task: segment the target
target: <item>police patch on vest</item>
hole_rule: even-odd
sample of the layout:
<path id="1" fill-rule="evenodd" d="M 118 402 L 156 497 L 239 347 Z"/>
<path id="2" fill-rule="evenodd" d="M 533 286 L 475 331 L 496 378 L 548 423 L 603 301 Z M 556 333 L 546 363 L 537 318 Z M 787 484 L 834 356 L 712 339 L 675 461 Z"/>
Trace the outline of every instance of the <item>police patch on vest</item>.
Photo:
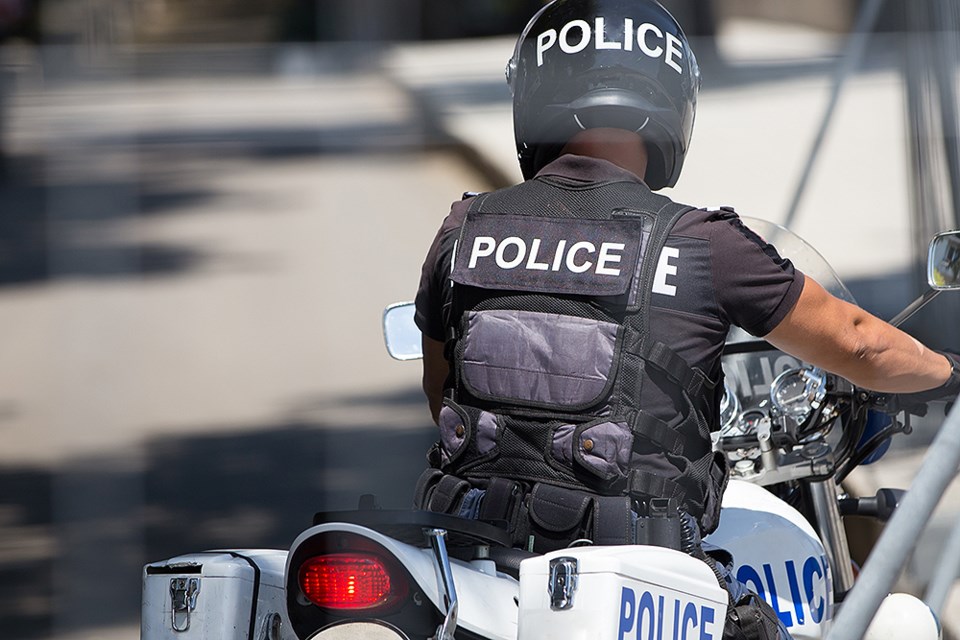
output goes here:
<path id="1" fill-rule="evenodd" d="M 591 220 L 508 215 L 471 212 L 467 214 L 457 246 L 451 277 L 455 283 L 484 288 L 543 293 L 560 293 L 593 296 L 614 296 L 626 293 L 632 282 L 643 251 L 643 221 L 639 219 Z"/>

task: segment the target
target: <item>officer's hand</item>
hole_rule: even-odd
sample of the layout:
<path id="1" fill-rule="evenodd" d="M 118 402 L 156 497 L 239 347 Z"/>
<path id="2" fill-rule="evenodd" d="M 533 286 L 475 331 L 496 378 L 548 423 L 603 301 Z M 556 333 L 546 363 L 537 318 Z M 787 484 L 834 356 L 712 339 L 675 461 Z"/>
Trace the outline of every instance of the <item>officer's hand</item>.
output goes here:
<path id="1" fill-rule="evenodd" d="M 953 401 L 960 393 L 960 356 L 946 352 L 939 352 L 949 360 L 952 368 L 949 379 L 942 385 L 930 390 L 906 394 L 894 394 L 887 397 L 886 405 L 883 410 L 892 413 L 902 411 L 919 416 L 925 416 L 927 412 L 927 404 L 932 401 L 942 400 Z"/>

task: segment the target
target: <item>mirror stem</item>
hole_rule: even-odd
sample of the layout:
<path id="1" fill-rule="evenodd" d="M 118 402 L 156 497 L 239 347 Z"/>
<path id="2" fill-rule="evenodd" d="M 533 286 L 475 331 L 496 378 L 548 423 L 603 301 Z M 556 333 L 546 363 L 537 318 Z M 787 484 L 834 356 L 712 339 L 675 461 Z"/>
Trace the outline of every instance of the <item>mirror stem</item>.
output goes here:
<path id="1" fill-rule="evenodd" d="M 937 296 L 941 290 L 933 289 L 928 289 L 923 295 L 915 300 L 902 311 L 889 321 L 890 324 L 897 328 Z"/>

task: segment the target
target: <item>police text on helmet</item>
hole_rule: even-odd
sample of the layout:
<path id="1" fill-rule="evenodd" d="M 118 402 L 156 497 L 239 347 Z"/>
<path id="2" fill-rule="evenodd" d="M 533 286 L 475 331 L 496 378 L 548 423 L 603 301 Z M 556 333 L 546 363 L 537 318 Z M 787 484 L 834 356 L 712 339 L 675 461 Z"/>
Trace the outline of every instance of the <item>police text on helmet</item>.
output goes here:
<path id="1" fill-rule="evenodd" d="M 647 22 L 635 27 L 633 19 L 625 17 L 622 40 L 607 41 L 605 31 L 605 18 L 597 17 L 593 25 L 582 19 L 573 20 L 565 24 L 559 31 L 551 28 L 539 34 L 537 41 L 537 66 L 543 66 L 545 53 L 557 45 L 564 54 L 579 54 L 592 44 L 596 50 L 618 50 L 631 51 L 635 49 L 652 58 L 663 58 L 665 63 L 681 75 L 684 70 L 678 62 L 683 59 L 683 42 L 676 35 L 664 31 L 654 24 Z"/>

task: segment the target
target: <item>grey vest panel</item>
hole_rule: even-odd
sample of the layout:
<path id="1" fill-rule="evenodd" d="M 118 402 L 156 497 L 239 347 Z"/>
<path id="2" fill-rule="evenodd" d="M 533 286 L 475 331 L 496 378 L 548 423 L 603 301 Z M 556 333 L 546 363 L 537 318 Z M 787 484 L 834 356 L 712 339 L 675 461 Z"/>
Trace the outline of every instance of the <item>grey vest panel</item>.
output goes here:
<path id="1" fill-rule="evenodd" d="M 460 377 L 465 388 L 472 396 L 493 402 L 506 400 L 526 405 L 568 410 L 584 409 L 596 405 L 608 395 L 613 383 L 617 352 L 623 328 L 617 324 L 573 316 L 513 310 L 466 311 L 463 318 L 464 347 L 458 360 Z"/>
<path id="2" fill-rule="evenodd" d="M 454 332 L 447 347 L 454 365 L 454 390 L 441 415 L 441 466 L 448 472 L 471 478 L 503 477 L 640 498 L 676 497 L 710 530 L 714 525 L 714 501 L 718 504 L 716 464 L 709 445 L 710 408 L 702 392 L 712 383 L 664 346 L 648 341 L 649 303 L 658 257 L 677 218 L 689 209 L 632 182 L 583 184 L 548 176 L 475 198 L 461 230 L 452 267 Z M 640 392 L 652 366 L 672 379 L 688 401 L 690 411 L 671 427 L 643 411 L 639 404 Z M 670 478 L 630 466 L 636 437 L 655 441 L 676 471 Z"/>

